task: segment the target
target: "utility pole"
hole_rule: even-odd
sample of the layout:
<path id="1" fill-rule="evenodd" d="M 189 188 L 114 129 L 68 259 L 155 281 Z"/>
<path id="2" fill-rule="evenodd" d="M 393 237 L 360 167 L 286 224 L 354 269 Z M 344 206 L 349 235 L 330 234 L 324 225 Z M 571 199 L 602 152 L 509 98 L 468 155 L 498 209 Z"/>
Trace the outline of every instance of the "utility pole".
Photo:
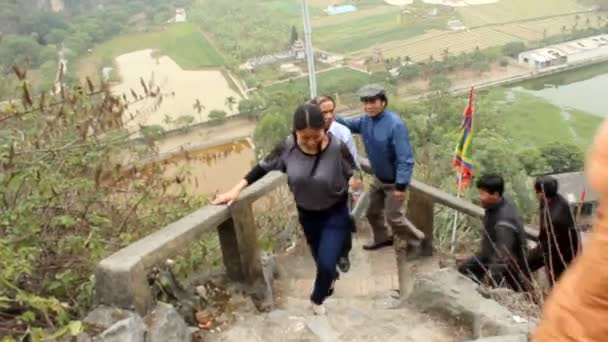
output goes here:
<path id="1" fill-rule="evenodd" d="M 304 27 L 305 47 L 305 51 L 307 60 L 309 81 L 310 97 L 311 99 L 317 96 L 317 90 L 315 69 L 314 60 L 314 53 L 312 45 L 312 31 L 308 7 L 307 0 L 302 0 L 302 7 Z"/>

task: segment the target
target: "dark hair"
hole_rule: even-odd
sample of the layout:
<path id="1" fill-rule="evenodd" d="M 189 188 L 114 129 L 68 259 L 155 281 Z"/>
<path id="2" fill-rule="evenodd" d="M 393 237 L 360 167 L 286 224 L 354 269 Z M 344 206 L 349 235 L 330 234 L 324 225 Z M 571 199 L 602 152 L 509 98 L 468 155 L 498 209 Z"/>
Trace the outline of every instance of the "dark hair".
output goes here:
<path id="1" fill-rule="evenodd" d="M 497 175 L 489 174 L 491 175 L 484 175 L 478 179 L 476 185 L 478 189 L 483 190 L 487 192 L 492 194 L 497 193 L 502 196 L 504 189 L 504 181 L 501 176 Z"/>
<path id="2" fill-rule="evenodd" d="M 293 118 L 293 131 L 292 133 L 295 145 L 297 142 L 297 138 L 296 131 L 309 128 L 324 130 L 325 126 L 324 117 L 319 107 L 313 104 L 308 103 L 299 106 L 294 113 Z M 309 176 L 313 176 L 315 172 L 319 162 L 322 146 L 322 141 L 317 148 L 318 152 L 316 156 L 315 160 Z"/>
<path id="3" fill-rule="evenodd" d="M 334 99 L 331 96 L 327 95 L 319 95 L 321 96 L 317 96 L 309 101 L 308 103 L 314 105 L 320 106 L 323 103 L 328 102 L 332 102 L 335 108 L 336 107 L 336 103 Z"/>
<path id="4" fill-rule="evenodd" d="M 541 192 L 548 198 L 552 198 L 558 196 L 558 181 L 554 177 L 548 176 L 542 176 L 535 179 L 534 187 L 536 192 Z"/>
<path id="5" fill-rule="evenodd" d="M 307 102 L 307 104 L 314 105 L 319 105 L 321 97 L 319 96 L 317 96 L 313 98 Z"/>
<path id="6" fill-rule="evenodd" d="M 336 107 L 336 103 L 332 96 L 327 95 L 323 95 L 318 98 L 318 104 L 320 105 L 326 102 L 330 102 L 333 104 L 334 108 Z"/>

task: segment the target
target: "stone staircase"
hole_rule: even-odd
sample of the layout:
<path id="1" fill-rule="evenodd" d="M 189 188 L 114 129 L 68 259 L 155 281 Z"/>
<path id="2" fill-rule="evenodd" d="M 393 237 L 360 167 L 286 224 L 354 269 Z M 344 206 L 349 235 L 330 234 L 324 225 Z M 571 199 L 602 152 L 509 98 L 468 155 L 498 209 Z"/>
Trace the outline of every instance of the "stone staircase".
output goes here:
<path id="1" fill-rule="evenodd" d="M 213 334 L 206 334 L 204 341 L 384 341 L 448 342 L 468 340 L 469 332 L 452 324 L 437 319 L 400 304 L 397 290 L 398 284 L 396 258 L 392 247 L 372 252 L 363 251 L 362 245 L 368 238 L 368 232 L 362 232 L 355 235 L 351 257 L 351 269 L 337 281 L 334 295 L 325 302 L 328 312 L 327 316 L 314 316 L 311 311 L 309 298 L 314 278 L 314 265 L 304 241 L 299 243 L 289 252 L 277 257 L 278 278 L 275 283 L 276 291 L 277 309 L 269 313 L 255 315 L 247 314 L 239 317 L 236 322 L 228 330 Z M 431 258 L 420 261 L 416 274 L 438 270 L 438 260 Z"/>
<path id="2" fill-rule="evenodd" d="M 461 342 L 468 341 L 521 342 L 528 341 L 526 334 L 534 329 L 534 320 L 519 317 L 493 300 L 483 297 L 473 282 L 457 273 L 453 268 L 439 268 L 439 258 L 426 258 L 411 262 L 408 266 L 412 273 L 413 289 L 407 301 L 400 301 L 398 291 L 397 264 L 393 247 L 371 252 L 362 250 L 362 245 L 369 237 L 368 228 L 355 235 L 351 257 L 351 269 L 338 280 L 334 294 L 325 303 L 328 313 L 324 316 L 313 315 L 308 298 L 312 289 L 315 267 L 303 238 L 289 251 L 276 256 L 272 262 L 277 268 L 274 290 L 275 305 L 273 311 L 260 313 L 238 284 L 230 285 L 223 313 L 219 313 L 218 321 L 224 323 L 201 330 L 188 326 L 179 313 L 180 308 L 159 302 L 144 318 L 133 312 L 102 306 L 90 313 L 84 321 L 87 326 L 87 332 L 73 339 L 66 338 L 61 342 L 187 342 L 191 341 L 202 342 L 339 342 L 343 341 L 388 342 Z"/>

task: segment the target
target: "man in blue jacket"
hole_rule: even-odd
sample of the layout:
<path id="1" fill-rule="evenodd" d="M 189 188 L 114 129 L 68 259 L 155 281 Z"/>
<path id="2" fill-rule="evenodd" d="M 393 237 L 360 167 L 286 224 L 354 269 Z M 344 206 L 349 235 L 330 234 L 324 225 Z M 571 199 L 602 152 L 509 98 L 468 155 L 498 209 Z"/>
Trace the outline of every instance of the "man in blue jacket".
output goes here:
<path id="1" fill-rule="evenodd" d="M 386 109 L 387 99 L 384 87 L 375 84 L 362 87 L 358 93 L 366 115 L 357 118 L 347 119 L 337 117 L 336 120 L 349 128 L 353 133 L 362 135 L 363 143 L 375 177 L 370 187 L 370 204 L 366 214 L 373 231 L 373 241 L 362 248 L 369 250 L 373 250 L 392 245 L 393 239 L 386 226 L 387 221 L 395 236 L 406 241 L 408 245 L 408 255 L 412 252 L 419 253 L 421 241 L 413 235 L 406 225 L 404 203 L 406 196 L 406 190 L 410 182 L 414 165 L 414 158 L 408 135 L 408 128 L 398 115 Z"/>

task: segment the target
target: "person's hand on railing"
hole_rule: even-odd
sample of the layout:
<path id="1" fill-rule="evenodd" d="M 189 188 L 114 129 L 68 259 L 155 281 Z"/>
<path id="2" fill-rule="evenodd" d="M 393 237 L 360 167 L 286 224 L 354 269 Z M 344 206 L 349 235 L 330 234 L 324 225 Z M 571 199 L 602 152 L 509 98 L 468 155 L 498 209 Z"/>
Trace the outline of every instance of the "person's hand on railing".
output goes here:
<path id="1" fill-rule="evenodd" d="M 225 204 L 230 206 L 232 204 L 238 199 L 240 192 L 233 189 L 227 192 L 220 194 L 216 195 L 216 197 L 212 200 L 212 204 L 215 205 L 220 205 Z"/>
<path id="2" fill-rule="evenodd" d="M 244 188 L 248 186 L 247 180 L 242 179 L 237 185 L 227 192 L 220 194 L 216 194 L 215 198 L 210 202 L 214 205 L 218 205 L 225 204 L 229 206 L 233 204 L 238 198 L 241 192 Z"/>

